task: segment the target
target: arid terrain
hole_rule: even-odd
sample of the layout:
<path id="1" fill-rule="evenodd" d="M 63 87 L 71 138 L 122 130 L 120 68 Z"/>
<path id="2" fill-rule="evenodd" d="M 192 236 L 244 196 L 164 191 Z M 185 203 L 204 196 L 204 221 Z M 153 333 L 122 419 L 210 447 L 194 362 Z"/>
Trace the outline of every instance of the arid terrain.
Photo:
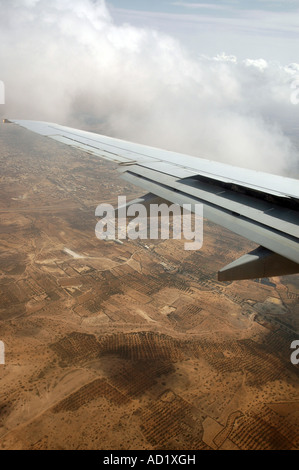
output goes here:
<path id="1" fill-rule="evenodd" d="M 223 283 L 217 281 L 216 270 L 255 247 L 251 243 L 205 220 L 203 248 L 198 251 L 184 251 L 184 240 L 127 240 L 123 244 L 98 240 L 95 235 L 95 208 L 102 202 L 117 203 L 117 195 L 133 198 L 141 194 L 140 189 L 129 185 L 120 179 L 115 165 L 30 133 L 12 124 L 0 124 L 1 187 L 0 192 L 0 339 L 5 344 L 5 365 L 0 365 L 0 449 L 299 449 L 299 368 L 290 362 L 291 342 L 299 338 L 299 275 L 279 278 Z"/>

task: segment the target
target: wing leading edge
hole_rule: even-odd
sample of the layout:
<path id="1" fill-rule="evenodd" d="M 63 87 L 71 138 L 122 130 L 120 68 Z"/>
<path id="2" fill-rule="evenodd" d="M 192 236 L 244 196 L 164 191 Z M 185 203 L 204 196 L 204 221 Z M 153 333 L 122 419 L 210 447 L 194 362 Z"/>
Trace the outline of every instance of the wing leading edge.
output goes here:
<path id="1" fill-rule="evenodd" d="M 83 151 L 117 163 L 122 178 L 161 198 L 181 205 L 187 203 L 204 203 L 204 216 L 214 222 L 256 243 L 259 248 L 235 261 L 218 272 L 218 279 L 222 281 L 274 276 L 299 272 L 299 187 L 298 180 L 240 168 L 230 165 L 159 149 L 50 123 L 34 121 L 9 120 L 12 122 L 32 131 Z"/>

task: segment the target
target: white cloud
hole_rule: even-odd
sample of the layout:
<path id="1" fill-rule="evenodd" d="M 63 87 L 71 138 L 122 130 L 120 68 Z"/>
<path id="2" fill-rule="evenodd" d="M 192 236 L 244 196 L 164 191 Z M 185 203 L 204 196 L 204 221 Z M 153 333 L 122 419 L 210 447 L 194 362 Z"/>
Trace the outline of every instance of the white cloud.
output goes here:
<path id="1" fill-rule="evenodd" d="M 9 117 L 47 120 L 85 128 L 98 125 L 98 131 L 118 137 L 266 171 L 291 174 L 298 164 L 291 142 L 283 133 L 286 120 L 298 116 L 299 107 L 290 102 L 291 85 L 298 76 L 299 64 L 286 67 L 260 59 L 240 61 L 235 56 L 220 54 L 214 58 L 204 57 L 194 58 L 171 37 L 148 28 L 138 28 L 125 24 L 117 27 L 103 1 L 81 0 L 32 0 L 0 1 L 3 13 L 0 20 L 0 78 L 6 84 L 6 113 Z"/>
<path id="2" fill-rule="evenodd" d="M 266 70 L 264 69 L 268 68 L 268 64 L 266 60 L 262 59 L 246 59 L 245 61 L 244 59 L 244 64 L 249 67 L 252 66 L 257 68 L 261 71 Z"/>

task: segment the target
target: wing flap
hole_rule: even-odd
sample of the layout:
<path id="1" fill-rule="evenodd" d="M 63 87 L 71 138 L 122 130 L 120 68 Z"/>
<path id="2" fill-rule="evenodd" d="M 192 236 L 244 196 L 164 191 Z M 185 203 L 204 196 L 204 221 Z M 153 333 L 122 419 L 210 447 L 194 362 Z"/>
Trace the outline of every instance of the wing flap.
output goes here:
<path id="1" fill-rule="evenodd" d="M 258 248 L 236 260 L 220 270 L 218 273 L 218 281 L 231 281 L 235 280 L 281 276 L 287 274 L 299 273 L 299 264 L 293 262 L 285 258 L 262 247 L 258 247 Z"/>
<path id="2" fill-rule="evenodd" d="M 279 254 L 284 257 L 293 261 L 299 264 L 298 239 L 253 220 L 247 217 L 234 213 L 226 208 L 218 206 L 205 200 L 199 198 L 187 192 L 181 192 L 177 186 L 177 181 L 172 187 L 165 184 L 165 179 L 160 178 L 159 182 L 137 175 L 130 171 L 122 172 L 122 178 L 131 183 L 141 187 L 148 192 L 153 193 L 168 201 L 181 205 L 188 204 L 192 205 L 202 203 L 204 204 L 204 217 L 246 238 Z"/>
<path id="3" fill-rule="evenodd" d="M 137 165 L 131 165 L 128 171 L 130 173 L 153 182 L 158 181 L 162 184 L 178 191 L 182 194 L 187 194 L 196 198 L 199 202 L 223 209 L 230 212 L 236 216 L 241 216 L 276 230 L 283 232 L 296 238 L 299 238 L 298 216 L 298 211 L 288 209 L 275 203 L 260 199 L 256 196 L 251 196 L 230 190 L 224 190 L 220 186 L 214 185 L 192 178 L 182 180 L 166 174 L 162 174 Z"/>

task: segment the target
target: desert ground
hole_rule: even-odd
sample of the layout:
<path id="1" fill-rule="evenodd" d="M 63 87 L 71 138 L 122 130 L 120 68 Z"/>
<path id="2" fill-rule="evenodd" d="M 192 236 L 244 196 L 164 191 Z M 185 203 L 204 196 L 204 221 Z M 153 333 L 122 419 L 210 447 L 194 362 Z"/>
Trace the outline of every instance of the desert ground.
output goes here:
<path id="1" fill-rule="evenodd" d="M 187 449 L 299 449 L 299 367 L 291 363 L 291 342 L 299 338 L 299 275 L 268 279 L 219 283 L 216 274 L 221 267 L 255 247 L 255 245 L 205 220 L 203 247 L 197 251 L 184 251 L 184 240 L 128 240 L 121 244 L 97 239 L 95 235 L 95 208 L 102 202 L 116 204 L 118 194 L 133 199 L 141 194 L 140 189 L 129 185 L 119 178 L 116 165 L 30 133 L 12 124 L 0 124 L 1 185 L 0 190 L 0 339 L 5 344 L 5 364 L 0 366 L 0 449 Z"/>

